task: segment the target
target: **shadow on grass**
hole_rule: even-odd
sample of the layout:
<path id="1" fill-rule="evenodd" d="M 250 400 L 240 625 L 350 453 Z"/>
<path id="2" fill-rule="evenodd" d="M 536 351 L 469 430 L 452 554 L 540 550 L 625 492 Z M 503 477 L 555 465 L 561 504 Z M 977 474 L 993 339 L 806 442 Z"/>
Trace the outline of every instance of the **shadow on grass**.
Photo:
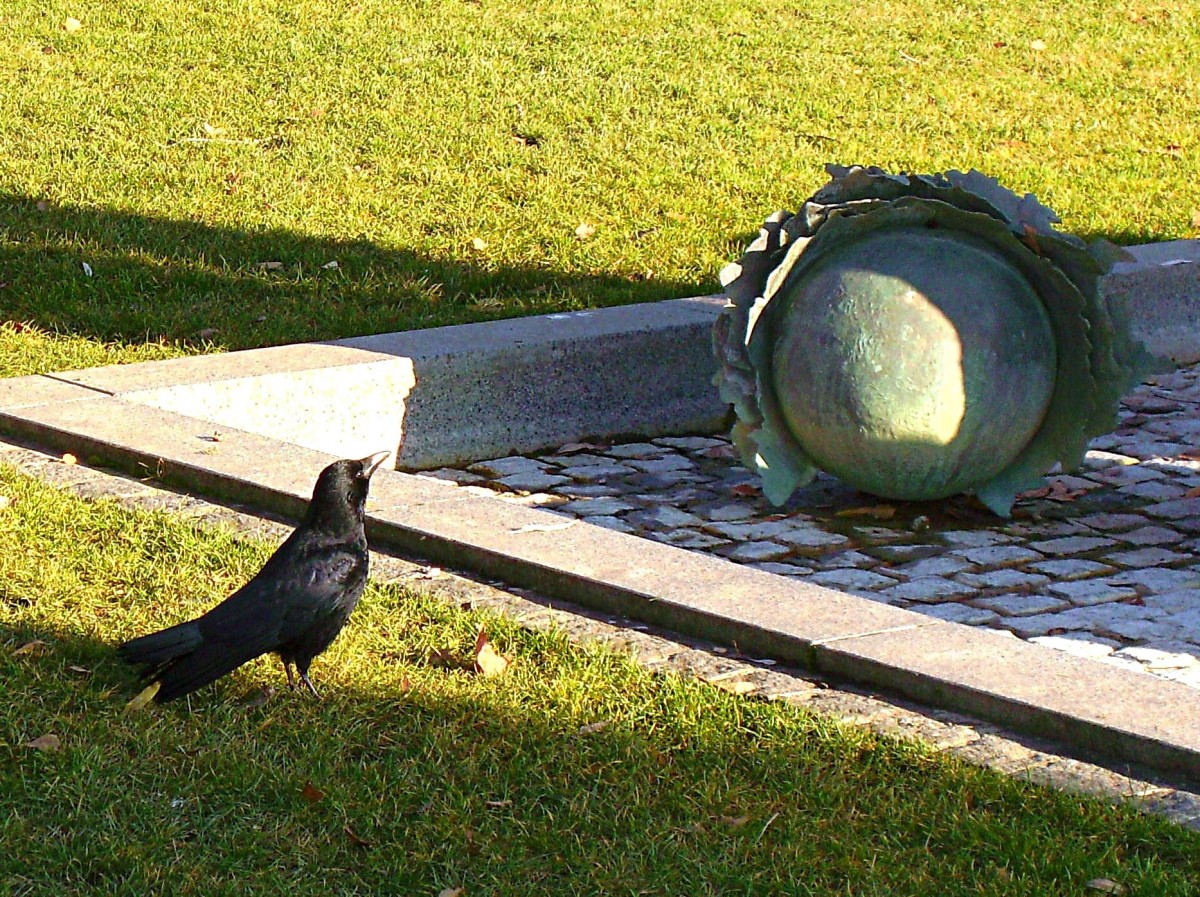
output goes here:
<path id="1" fill-rule="evenodd" d="M 1138 893 L 1185 895 L 1200 878 L 1195 835 L 1134 814 L 933 759 L 924 752 L 677 679 L 648 676 L 617 656 L 589 654 L 539 634 L 507 634 L 518 663 L 506 678 L 489 678 L 430 666 L 416 646 L 397 633 L 393 651 L 374 656 L 371 688 L 339 685 L 348 674 L 336 648 L 313 669 L 325 699 L 282 691 L 263 704 L 246 704 L 237 697 L 250 686 L 283 684 L 276 663 L 252 666 L 186 700 L 128 715 L 121 708 L 138 687 L 108 647 L 79 632 L 0 626 L 0 665 L 8 693 L 0 715 L 5 803 L 0 877 L 15 894 L 60 886 L 56 893 L 243 893 L 249 873 L 258 892 L 432 894 L 462 886 L 465 894 L 1055 894 L 1078 878 L 1108 875 Z M 407 625 L 445 626 L 452 611 L 432 611 L 418 600 Z M 62 742 L 53 752 L 25 746 L 49 733 Z M 469 658 L 462 639 L 450 650 Z"/>
<path id="2" fill-rule="evenodd" d="M 6 319 L 102 340 L 211 342 L 230 349 L 335 338 L 564 310 L 658 300 L 710 292 L 716 285 L 494 265 L 485 261 L 439 260 L 380 245 L 366 238 L 343 241 L 313 237 L 287 230 L 246 231 L 121 211 L 60 206 L 40 208 L 34 197 L 0 193 L 0 306 Z"/>

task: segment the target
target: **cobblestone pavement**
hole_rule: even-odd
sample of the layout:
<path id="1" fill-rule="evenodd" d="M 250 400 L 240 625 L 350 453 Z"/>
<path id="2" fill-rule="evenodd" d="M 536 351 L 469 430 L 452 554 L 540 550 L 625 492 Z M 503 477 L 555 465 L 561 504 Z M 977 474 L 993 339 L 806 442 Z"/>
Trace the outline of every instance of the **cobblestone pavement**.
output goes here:
<path id="1" fill-rule="evenodd" d="M 854 491 L 825 474 L 777 508 L 760 495 L 757 477 L 739 465 L 727 438 L 671 437 L 615 445 L 572 444 L 540 457 L 510 457 L 428 473 L 465 488 L 544 508 L 610 528 L 721 557 L 959 623 L 990 627 L 1068 652 L 1147 671 L 1200 688 L 1200 450 L 1200 365 L 1149 380 L 1122 402 L 1119 429 L 1092 442 L 1082 471 L 1046 477 L 1046 487 L 1027 494 L 1016 504 L 1011 521 L 997 518 L 968 496 L 927 503 L 888 502 Z"/>
<path id="2" fill-rule="evenodd" d="M 629 620 L 542 598 L 527 590 L 511 589 L 498 582 L 483 582 L 403 558 L 372 552 L 372 578 L 426 591 L 458 606 L 487 608 L 513 617 L 529 628 L 556 626 L 577 642 L 600 642 L 629 654 L 644 667 L 659 674 L 691 676 L 749 699 L 782 701 L 848 725 L 864 726 L 884 736 L 920 741 L 939 753 L 1041 785 L 1088 794 L 1113 803 L 1130 803 L 1143 812 L 1158 814 L 1188 828 L 1200 831 L 1200 793 L 1172 787 L 1137 769 L 1114 769 L 1059 755 L 1052 744 L 1018 735 L 961 714 L 895 700 L 780 665 L 741 656 L 721 646 L 685 639 Z M 198 526 L 227 528 L 246 535 L 281 541 L 292 527 L 253 512 L 210 502 L 116 473 L 63 463 L 55 456 L 0 439 L 0 461 L 86 498 L 115 500 L 127 506 L 168 511 L 194 520 Z"/>

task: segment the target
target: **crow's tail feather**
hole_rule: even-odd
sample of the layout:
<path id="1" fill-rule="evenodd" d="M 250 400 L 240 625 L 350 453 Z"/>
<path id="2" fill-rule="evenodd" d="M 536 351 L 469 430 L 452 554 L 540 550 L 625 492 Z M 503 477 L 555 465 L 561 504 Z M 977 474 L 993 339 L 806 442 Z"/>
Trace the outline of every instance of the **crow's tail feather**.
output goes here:
<path id="1" fill-rule="evenodd" d="M 124 643 L 118 649 L 118 654 L 125 662 L 135 666 L 145 667 L 144 676 L 149 679 L 162 667 L 196 650 L 203 642 L 203 637 L 195 621 L 189 621 Z"/>
<path id="2" fill-rule="evenodd" d="M 218 679 L 237 668 L 248 659 L 226 645 L 207 643 L 194 620 L 125 643 L 119 647 L 118 652 L 122 659 L 133 665 L 143 667 L 143 678 L 159 682 L 160 686 L 154 701 L 161 703 L 186 695 Z"/>

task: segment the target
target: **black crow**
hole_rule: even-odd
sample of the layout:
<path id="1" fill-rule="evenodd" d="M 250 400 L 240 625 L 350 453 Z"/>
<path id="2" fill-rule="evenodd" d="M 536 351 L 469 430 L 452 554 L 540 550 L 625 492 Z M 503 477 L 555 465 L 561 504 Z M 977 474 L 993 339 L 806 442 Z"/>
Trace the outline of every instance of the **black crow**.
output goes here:
<path id="1" fill-rule="evenodd" d="M 381 452 L 359 460 L 340 460 L 326 467 L 319 476 L 304 520 L 249 582 L 217 606 L 196 619 L 123 643 L 117 651 L 124 661 L 142 668 L 143 679 L 152 681 L 145 693 L 161 703 L 183 696 L 222 677 L 248 661 L 271 651 L 279 655 L 291 687 L 295 687 L 291 666 L 295 663 L 300 680 L 316 698 L 320 696 L 307 675 L 311 661 L 331 644 L 346 623 L 367 583 L 369 557 L 364 528 L 364 511 L 371 475 L 390 452 Z"/>

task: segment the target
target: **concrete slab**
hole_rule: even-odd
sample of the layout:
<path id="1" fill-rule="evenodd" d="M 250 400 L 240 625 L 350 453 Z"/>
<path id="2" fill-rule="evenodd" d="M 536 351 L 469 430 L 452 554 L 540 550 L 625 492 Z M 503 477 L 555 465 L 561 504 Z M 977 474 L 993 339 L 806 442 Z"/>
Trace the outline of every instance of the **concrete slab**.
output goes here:
<path id="1" fill-rule="evenodd" d="M 1026 733 L 1044 736 L 1094 755 L 1108 755 L 1190 775 L 1200 768 L 1200 725 L 1197 720 L 1195 690 L 1181 684 L 989 632 L 945 622 L 922 630 L 901 630 L 827 642 L 816 646 L 815 668 L 839 677 L 852 670 L 857 681 L 868 681 L 885 688 L 898 688 L 911 698 L 941 706 L 978 713 L 997 722 L 1016 725 Z"/>
<path id="2" fill-rule="evenodd" d="M 1176 364 L 1189 364 L 1200 360 L 1200 239 L 1173 241 L 1129 247 L 1135 261 L 1117 264 L 1104 281 L 1103 288 L 1108 298 L 1121 302 L 1129 314 L 1133 333 L 1155 353 L 1171 358 Z"/>

